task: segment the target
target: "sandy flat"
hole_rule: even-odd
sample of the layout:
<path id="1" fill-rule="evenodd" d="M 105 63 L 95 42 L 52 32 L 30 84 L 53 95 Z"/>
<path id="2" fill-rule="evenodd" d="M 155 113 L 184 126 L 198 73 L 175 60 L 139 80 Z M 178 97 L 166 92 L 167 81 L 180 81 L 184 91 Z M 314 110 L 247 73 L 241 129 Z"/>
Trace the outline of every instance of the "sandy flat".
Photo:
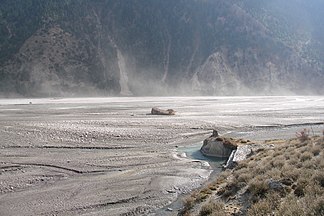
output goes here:
<path id="1" fill-rule="evenodd" d="M 294 137 L 295 133 L 303 128 L 309 128 L 311 133 L 318 134 L 324 129 L 324 97 L 124 97 L 122 98 L 56 98 L 34 99 L 0 99 L 0 215 L 132 215 L 153 214 L 176 199 L 178 194 L 185 193 L 205 182 L 211 171 L 204 161 L 200 163 L 185 156 L 178 148 L 198 142 L 209 136 L 212 128 L 216 128 L 224 135 L 253 139 L 281 138 Z M 158 116 L 148 115 L 152 107 L 171 108 L 177 111 L 176 116 Z"/>

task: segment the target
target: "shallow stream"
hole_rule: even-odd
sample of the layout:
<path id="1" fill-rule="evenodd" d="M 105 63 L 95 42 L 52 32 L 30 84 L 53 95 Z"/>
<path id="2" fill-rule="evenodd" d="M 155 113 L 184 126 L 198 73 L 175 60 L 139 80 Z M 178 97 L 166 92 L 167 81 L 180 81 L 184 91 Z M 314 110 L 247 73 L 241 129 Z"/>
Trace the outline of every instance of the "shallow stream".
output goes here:
<path id="1" fill-rule="evenodd" d="M 177 150 L 180 155 L 184 153 L 185 153 L 186 157 L 191 159 L 196 160 L 207 162 L 210 166 L 212 170 L 212 172 L 205 183 L 202 186 L 206 185 L 211 182 L 215 180 L 216 176 L 222 171 L 222 166 L 226 161 L 226 159 L 224 158 L 209 157 L 205 156 L 201 153 L 200 149 L 203 144 L 202 142 L 200 142 L 187 146 L 180 146 Z M 186 195 L 187 194 L 179 194 L 177 199 L 169 205 L 157 211 L 155 215 L 162 216 L 172 215 L 176 215 L 176 212 L 182 208 L 183 204 L 183 200 Z"/>
<path id="2" fill-rule="evenodd" d="M 181 153 L 185 153 L 187 157 L 196 160 L 207 161 L 213 170 L 213 172 L 218 171 L 218 170 L 225 161 L 225 159 L 224 158 L 208 157 L 203 155 L 200 150 L 203 144 L 204 143 L 200 142 L 189 146 L 183 146 L 178 148 L 178 151 L 181 155 Z"/>

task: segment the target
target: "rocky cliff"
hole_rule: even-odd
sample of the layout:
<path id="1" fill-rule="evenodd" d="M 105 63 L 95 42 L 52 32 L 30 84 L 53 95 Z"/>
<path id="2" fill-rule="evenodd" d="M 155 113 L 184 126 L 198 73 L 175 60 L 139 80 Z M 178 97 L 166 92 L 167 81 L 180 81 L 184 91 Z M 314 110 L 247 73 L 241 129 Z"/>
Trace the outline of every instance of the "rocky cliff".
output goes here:
<path id="1" fill-rule="evenodd" d="M 106 95 L 240 95 L 263 94 L 322 94 L 324 77 L 324 36 L 323 15 L 324 3 L 318 0 L 308 4 L 298 0 L 279 1 L 251 0 L 199 0 L 158 0 L 154 1 L 136 0 L 115 1 L 111 0 L 90 1 L 68 0 L 52 1 L 30 0 L 2 0 L 0 6 L 0 91 L 2 95 L 51 96 Z"/>

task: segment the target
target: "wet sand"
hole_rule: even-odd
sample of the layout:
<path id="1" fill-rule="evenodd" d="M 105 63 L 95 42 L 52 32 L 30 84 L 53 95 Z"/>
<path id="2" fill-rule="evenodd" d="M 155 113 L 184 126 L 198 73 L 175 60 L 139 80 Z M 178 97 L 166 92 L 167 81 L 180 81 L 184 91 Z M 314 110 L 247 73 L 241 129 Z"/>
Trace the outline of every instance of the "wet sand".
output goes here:
<path id="1" fill-rule="evenodd" d="M 222 135 L 253 139 L 266 139 L 294 137 L 296 132 L 306 127 L 318 134 L 323 129 L 324 115 L 324 97 L 131 97 L 117 98 L 7 99 L 0 99 L 0 215 L 130 215 L 153 214 L 176 199 L 178 194 L 185 193 L 205 182 L 211 172 L 211 168 L 204 163 L 184 156 L 178 147 L 189 146 L 200 141 L 209 136 L 212 128 L 217 128 Z M 152 107 L 171 108 L 177 111 L 176 116 L 158 116 L 148 115 Z M 171 211 L 164 214 L 173 214 Z"/>

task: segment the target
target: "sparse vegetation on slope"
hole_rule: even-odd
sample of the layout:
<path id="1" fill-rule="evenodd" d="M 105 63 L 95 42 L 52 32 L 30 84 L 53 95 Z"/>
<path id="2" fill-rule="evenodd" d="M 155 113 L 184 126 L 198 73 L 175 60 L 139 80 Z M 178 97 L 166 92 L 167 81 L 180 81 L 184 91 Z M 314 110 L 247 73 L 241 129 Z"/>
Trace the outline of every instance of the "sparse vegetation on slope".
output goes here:
<path id="1" fill-rule="evenodd" d="M 215 182 L 197 192 L 193 193 L 184 203 L 190 202 L 191 204 L 186 206 L 180 214 L 185 215 L 219 215 L 219 212 L 226 212 L 221 215 L 246 215 L 250 216 L 269 215 L 324 215 L 324 137 L 310 137 L 300 136 L 296 139 L 276 143 L 273 148 L 260 150 L 246 160 L 241 162 L 237 167 L 232 170 L 226 170 L 219 176 Z M 199 199 L 202 195 L 205 199 Z M 213 191 L 207 194 L 206 191 Z"/>

